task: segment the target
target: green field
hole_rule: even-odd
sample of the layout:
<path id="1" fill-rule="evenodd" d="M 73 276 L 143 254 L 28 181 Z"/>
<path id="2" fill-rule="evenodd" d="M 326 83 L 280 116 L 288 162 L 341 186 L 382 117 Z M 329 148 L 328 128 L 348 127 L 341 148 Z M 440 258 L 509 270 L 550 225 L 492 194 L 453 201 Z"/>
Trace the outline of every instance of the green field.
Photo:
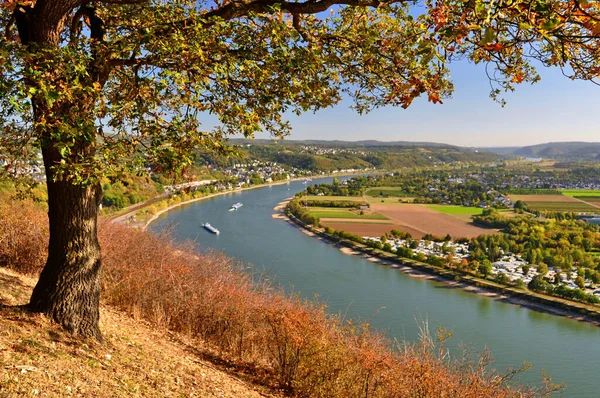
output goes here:
<path id="1" fill-rule="evenodd" d="M 469 207 L 454 205 L 428 205 L 427 207 L 429 208 L 445 214 L 456 215 L 479 215 L 483 213 L 484 208 L 473 207 Z"/>
<path id="2" fill-rule="evenodd" d="M 562 194 L 567 196 L 574 197 L 600 197 L 600 190 L 561 190 Z"/>
<path id="3" fill-rule="evenodd" d="M 352 219 L 358 219 L 381 220 L 387 220 L 390 219 L 381 214 L 377 213 L 365 214 L 361 215 L 349 210 L 345 209 L 326 208 L 320 207 L 316 207 L 314 208 L 309 208 L 308 210 L 311 215 L 321 218 L 329 218 Z"/>
<path id="4" fill-rule="evenodd" d="M 404 191 L 397 187 L 375 187 L 367 190 L 365 194 L 369 196 L 376 197 L 382 194 L 385 196 L 404 197 L 410 196 Z"/>
<path id="5" fill-rule="evenodd" d="M 583 202 L 542 202 L 528 201 L 527 204 L 529 209 L 535 210 L 546 211 L 554 211 L 577 212 L 598 212 L 600 209 Z"/>
<path id="6" fill-rule="evenodd" d="M 327 201 L 348 202 L 365 202 L 364 198 L 359 196 L 325 196 L 309 195 L 303 197 L 303 200 L 312 201 Z"/>

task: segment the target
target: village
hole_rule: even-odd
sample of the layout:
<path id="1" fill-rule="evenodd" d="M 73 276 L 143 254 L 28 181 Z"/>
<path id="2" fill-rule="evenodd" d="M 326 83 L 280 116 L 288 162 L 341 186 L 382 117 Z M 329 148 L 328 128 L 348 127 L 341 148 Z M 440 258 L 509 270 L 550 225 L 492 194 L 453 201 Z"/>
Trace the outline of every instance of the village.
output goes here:
<path id="1" fill-rule="evenodd" d="M 451 261 L 456 264 L 464 260 L 468 260 L 470 255 L 469 244 L 449 241 L 437 242 L 423 239 L 417 240 L 396 239 L 392 238 L 363 237 L 364 241 L 378 242 L 384 245 L 389 243 L 392 252 L 397 252 L 398 247 L 410 248 L 417 259 L 423 260 L 431 256 L 441 257 Z M 534 278 L 541 274 L 535 266 L 530 264 L 519 255 L 509 252 L 503 253 L 500 260 L 491 263 L 492 268 L 490 274 L 493 279 L 504 274 L 509 282 L 516 283 L 520 280 L 523 284 L 528 285 Z M 576 267 L 572 268 L 571 272 L 565 272 L 548 266 L 548 271 L 542 277 L 552 284 L 556 278 L 557 272 L 560 273 L 559 278 L 561 284 L 571 289 L 582 288 L 575 283 L 576 279 L 581 276 Z M 592 280 L 583 277 L 585 285 L 582 290 L 586 293 L 600 297 L 600 288 L 594 285 Z"/>

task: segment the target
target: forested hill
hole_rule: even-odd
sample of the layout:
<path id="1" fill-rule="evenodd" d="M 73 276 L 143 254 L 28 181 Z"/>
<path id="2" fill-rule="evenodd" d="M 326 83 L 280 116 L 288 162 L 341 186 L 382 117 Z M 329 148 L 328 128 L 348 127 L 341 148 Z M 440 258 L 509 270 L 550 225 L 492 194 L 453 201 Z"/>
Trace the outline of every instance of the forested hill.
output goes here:
<path id="1" fill-rule="evenodd" d="M 600 142 L 552 142 L 543 144 L 514 148 L 487 148 L 485 149 L 496 154 L 528 157 L 555 158 L 563 158 L 587 160 L 600 160 Z"/>
<path id="2" fill-rule="evenodd" d="M 368 140 L 354 141 L 332 140 L 286 140 L 284 141 L 279 141 L 279 144 L 294 146 L 312 145 L 322 147 L 354 148 L 379 147 L 377 148 L 396 147 L 405 147 L 442 148 L 466 149 L 461 147 L 443 143 L 427 142 L 397 141 L 388 141 Z M 231 143 L 243 145 L 246 144 L 269 145 L 274 144 L 274 140 L 260 139 L 249 140 L 247 139 L 231 139 Z"/>
<path id="3" fill-rule="evenodd" d="M 499 155 L 488 152 L 478 152 L 472 149 L 457 147 L 445 144 L 439 144 L 404 142 L 393 142 L 365 141 L 355 142 L 333 141 L 281 141 L 277 142 L 266 140 L 247 141 L 243 140 L 232 140 L 231 142 L 241 153 L 242 157 L 234 157 L 227 159 L 219 158 L 209 153 L 202 153 L 198 158 L 200 163 L 228 166 L 237 163 L 242 159 L 274 162 L 296 168 L 315 172 L 354 169 L 394 169 L 406 167 L 424 167 L 438 165 L 474 162 L 478 163 L 493 162 L 498 161 Z"/>

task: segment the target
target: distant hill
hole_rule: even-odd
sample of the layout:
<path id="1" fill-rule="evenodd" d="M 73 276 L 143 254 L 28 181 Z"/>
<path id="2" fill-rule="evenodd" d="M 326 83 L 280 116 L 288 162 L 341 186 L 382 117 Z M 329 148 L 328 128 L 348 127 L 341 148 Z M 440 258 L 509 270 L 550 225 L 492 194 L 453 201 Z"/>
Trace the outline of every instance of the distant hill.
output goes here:
<path id="1" fill-rule="evenodd" d="M 514 152 L 515 155 L 527 157 L 555 157 L 581 159 L 600 159 L 600 143 L 580 142 L 554 142 L 524 147 L 519 149 Z"/>
<path id="2" fill-rule="evenodd" d="M 332 140 L 290 140 L 286 139 L 276 142 L 285 145 L 311 145 L 323 147 L 341 147 L 345 148 L 372 147 L 411 147 L 434 148 L 447 148 L 458 149 L 467 151 L 472 149 L 443 143 L 427 142 L 399 141 L 388 141 L 368 140 L 354 141 Z M 256 139 L 252 140 L 235 138 L 230 140 L 231 143 L 238 144 L 275 144 L 276 140 L 262 139 Z"/>
<path id="3" fill-rule="evenodd" d="M 600 160 L 600 142 L 553 142 L 521 147 L 516 146 L 498 147 L 479 147 L 473 148 L 433 142 L 391 141 L 364 140 L 360 141 L 326 140 L 289 140 L 277 141 L 265 139 L 250 140 L 242 139 L 233 139 L 229 142 L 236 144 L 267 145 L 279 145 L 288 147 L 301 146 L 315 146 L 325 148 L 363 148 L 367 150 L 379 151 L 388 149 L 393 151 L 402 150 L 409 150 L 415 148 L 421 148 L 433 150 L 439 149 L 460 152 L 465 154 L 475 152 L 494 154 L 502 156 L 511 156 L 592 160 Z"/>
<path id="4" fill-rule="evenodd" d="M 493 153 L 500 155 L 507 156 L 514 155 L 514 152 L 521 149 L 521 147 L 487 147 L 483 148 L 478 148 L 478 150 L 483 151 L 485 151 Z"/>
<path id="5" fill-rule="evenodd" d="M 438 143 L 399 141 L 389 142 L 372 140 L 354 141 L 328 140 L 306 140 L 302 141 L 284 140 L 279 141 L 260 139 L 255 140 L 231 139 L 229 143 L 238 145 L 241 152 L 245 154 L 244 158 L 266 161 L 270 161 L 300 169 L 316 172 L 329 172 L 337 170 L 362 169 L 394 169 L 406 167 L 425 167 L 463 162 L 485 163 L 498 161 L 499 156 L 490 152 Z M 240 160 L 233 159 L 219 159 L 209 153 L 202 153 L 198 158 L 199 164 L 218 164 L 222 166 L 230 166 Z"/>
<path id="6" fill-rule="evenodd" d="M 480 148 L 484 150 L 501 155 L 512 156 L 547 158 L 562 158 L 588 160 L 600 160 L 600 142 L 553 142 L 522 147 L 508 147 Z"/>

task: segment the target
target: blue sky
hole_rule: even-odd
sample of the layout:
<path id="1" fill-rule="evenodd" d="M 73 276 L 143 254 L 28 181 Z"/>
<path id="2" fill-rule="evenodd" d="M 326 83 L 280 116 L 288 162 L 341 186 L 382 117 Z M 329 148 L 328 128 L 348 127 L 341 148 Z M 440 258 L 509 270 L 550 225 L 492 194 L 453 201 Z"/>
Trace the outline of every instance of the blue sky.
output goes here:
<path id="1" fill-rule="evenodd" d="M 503 108 L 489 97 L 490 88 L 483 65 L 474 65 L 465 61 L 452 65 L 451 70 L 455 87 L 453 98 L 445 100 L 443 105 L 427 103 L 426 98 L 420 98 L 406 110 L 390 107 L 377 110 L 361 117 L 350 109 L 351 102 L 342 102 L 335 107 L 312 114 L 305 114 L 299 117 L 290 117 L 293 129 L 290 139 L 362 140 L 373 139 L 384 141 L 417 141 L 440 142 L 464 146 L 520 146 L 555 141 L 600 141 L 600 87 L 588 82 L 568 80 L 558 69 L 540 69 L 542 81 L 534 85 L 520 85 L 514 93 L 506 93 L 507 105 Z M 268 138 L 268 135 L 258 135 L 257 138 Z"/>

